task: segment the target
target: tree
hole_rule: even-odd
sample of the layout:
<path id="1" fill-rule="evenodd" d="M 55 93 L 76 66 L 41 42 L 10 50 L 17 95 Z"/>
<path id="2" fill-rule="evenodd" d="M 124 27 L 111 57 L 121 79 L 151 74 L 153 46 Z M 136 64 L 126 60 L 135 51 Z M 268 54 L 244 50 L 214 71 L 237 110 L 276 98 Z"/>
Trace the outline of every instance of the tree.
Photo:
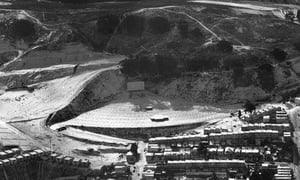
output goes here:
<path id="1" fill-rule="evenodd" d="M 132 143 L 130 149 L 130 150 L 133 154 L 137 154 L 138 152 L 137 153 L 138 147 L 139 146 L 135 143 Z"/>
<path id="2" fill-rule="evenodd" d="M 179 32 L 182 37 L 187 37 L 189 29 L 189 25 L 188 22 L 184 21 L 180 21 L 178 24 L 178 26 Z"/>
<path id="3" fill-rule="evenodd" d="M 286 52 L 279 48 L 274 48 L 272 52 L 271 53 L 272 55 L 277 61 L 282 62 L 285 60 L 286 60 L 287 54 Z"/>
<path id="4" fill-rule="evenodd" d="M 190 32 L 192 36 L 196 38 L 200 38 L 204 36 L 203 35 L 200 29 L 199 28 L 195 28 L 190 31 Z"/>
<path id="5" fill-rule="evenodd" d="M 300 37 L 298 37 L 294 40 L 293 44 L 295 49 L 299 51 L 300 51 Z"/>
<path id="6" fill-rule="evenodd" d="M 229 42 L 225 40 L 220 40 L 222 41 L 218 41 L 217 45 L 216 43 L 217 50 L 225 53 L 229 53 L 233 51 L 233 48 L 232 43 Z"/>
<path id="7" fill-rule="evenodd" d="M 162 34 L 168 32 L 170 29 L 170 24 L 167 18 L 162 17 L 160 16 L 156 16 L 158 17 L 153 17 L 149 19 L 148 23 L 150 30 L 151 33 L 156 34 Z"/>
<path id="8" fill-rule="evenodd" d="M 156 57 L 155 58 L 158 69 L 158 72 L 160 76 L 167 77 L 171 77 L 175 75 L 176 75 L 177 71 L 177 60 L 171 57 L 167 56 L 160 55 L 156 55 Z"/>
<path id="9" fill-rule="evenodd" d="M 10 36 L 14 37 L 12 38 L 18 38 L 16 39 L 22 38 L 26 38 L 35 35 L 36 31 L 34 25 L 35 24 L 30 21 L 25 19 L 21 19 L 19 20 L 15 20 L 10 26 L 9 30 Z"/>
<path id="10" fill-rule="evenodd" d="M 273 65 L 269 64 L 264 64 L 260 66 L 259 66 L 257 70 L 257 78 L 262 88 L 263 89 L 267 91 L 272 91 L 274 89 L 275 85 L 275 80 L 273 70 L 274 69 Z"/>
<path id="11" fill-rule="evenodd" d="M 98 32 L 105 34 L 109 34 L 113 33 L 115 29 L 119 23 L 119 21 L 120 21 L 118 16 L 116 15 L 108 15 L 100 17 L 99 17 L 97 21 L 97 28 Z"/>
<path id="12" fill-rule="evenodd" d="M 135 36 L 140 36 L 144 31 L 145 25 L 145 18 L 143 16 L 133 15 L 129 15 L 125 17 L 120 26 L 121 33 L 122 32 L 124 32 L 128 34 L 128 35 Z"/>
<path id="13" fill-rule="evenodd" d="M 245 111 L 244 109 L 245 112 L 250 112 L 251 113 L 256 110 L 256 108 L 255 103 L 254 105 L 251 101 L 247 100 L 246 101 L 243 107 L 244 107 Z"/>

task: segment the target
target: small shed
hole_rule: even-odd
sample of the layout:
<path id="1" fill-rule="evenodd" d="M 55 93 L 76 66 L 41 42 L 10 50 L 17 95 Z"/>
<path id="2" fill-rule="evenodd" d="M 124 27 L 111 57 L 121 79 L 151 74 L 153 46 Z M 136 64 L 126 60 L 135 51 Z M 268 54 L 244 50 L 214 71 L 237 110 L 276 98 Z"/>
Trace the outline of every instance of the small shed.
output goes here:
<path id="1" fill-rule="evenodd" d="M 145 89 L 145 85 L 144 81 L 133 81 L 131 82 L 127 82 L 127 91 L 144 91 Z"/>

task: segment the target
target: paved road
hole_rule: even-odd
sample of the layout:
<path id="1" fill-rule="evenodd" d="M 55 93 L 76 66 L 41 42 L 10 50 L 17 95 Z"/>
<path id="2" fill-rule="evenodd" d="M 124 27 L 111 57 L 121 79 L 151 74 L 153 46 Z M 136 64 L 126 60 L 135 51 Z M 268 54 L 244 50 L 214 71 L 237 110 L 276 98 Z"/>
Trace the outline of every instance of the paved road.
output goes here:
<path id="1" fill-rule="evenodd" d="M 146 155 L 145 150 L 147 146 L 147 144 L 142 141 L 139 141 L 138 144 L 138 152 L 140 155 L 140 160 L 136 163 L 134 164 L 136 165 L 131 166 L 132 178 L 132 180 L 140 180 L 142 179 L 142 175 L 144 168 L 144 167 L 146 163 Z"/>
<path id="2" fill-rule="evenodd" d="M 300 172 L 299 163 L 300 145 L 300 107 L 296 107 L 288 111 L 290 119 L 294 127 L 294 131 L 293 135 L 294 135 L 293 139 L 295 143 L 297 146 L 295 150 L 297 152 L 298 150 L 298 154 L 295 154 L 294 157 L 294 164 L 296 164 L 299 166 L 294 166 L 294 168 L 293 168 L 295 172 L 295 178 L 298 180 L 300 180 Z"/>

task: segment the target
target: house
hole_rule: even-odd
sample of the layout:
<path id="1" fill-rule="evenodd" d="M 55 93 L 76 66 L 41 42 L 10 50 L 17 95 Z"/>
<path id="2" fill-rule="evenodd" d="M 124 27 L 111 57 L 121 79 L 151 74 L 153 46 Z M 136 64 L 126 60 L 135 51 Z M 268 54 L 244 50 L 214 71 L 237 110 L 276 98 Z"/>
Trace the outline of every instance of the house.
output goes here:
<path id="1" fill-rule="evenodd" d="M 145 89 L 145 85 L 144 81 L 133 81 L 131 82 L 127 82 L 127 91 L 131 92 L 134 91 L 144 91 Z"/>
<path id="2" fill-rule="evenodd" d="M 298 106 L 300 106 L 300 97 L 296 97 L 295 100 L 295 104 Z"/>
<path id="3" fill-rule="evenodd" d="M 289 123 L 289 119 L 286 111 L 276 111 L 276 123 Z"/>
<path id="4" fill-rule="evenodd" d="M 180 176 L 190 174 L 191 172 L 195 172 L 201 176 L 200 174 L 203 173 L 214 173 L 218 175 L 216 176 L 222 177 L 226 176 L 227 178 L 227 174 L 228 170 L 231 170 L 241 174 L 246 175 L 248 172 L 246 162 L 243 160 L 213 160 L 209 159 L 211 160 L 185 160 L 173 161 L 169 161 L 168 160 L 166 164 L 158 164 L 158 169 L 162 169 L 170 174 Z"/>

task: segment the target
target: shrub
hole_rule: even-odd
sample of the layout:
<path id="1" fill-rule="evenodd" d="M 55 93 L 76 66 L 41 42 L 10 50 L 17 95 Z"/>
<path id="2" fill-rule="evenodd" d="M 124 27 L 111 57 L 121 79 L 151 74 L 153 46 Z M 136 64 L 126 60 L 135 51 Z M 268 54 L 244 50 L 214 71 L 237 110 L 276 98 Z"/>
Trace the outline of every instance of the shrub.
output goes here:
<path id="1" fill-rule="evenodd" d="M 121 62 L 122 70 L 121 68 L 122 73 L 123 73 L 129 76 L 134 76 L 138 74 L 139 69 L 139 65 L 137 60 L 135 59 L 127 59 Z"/>
<path id="2" fill-rule="evenodd" d="M 98 18 L 97 23 L 97 28 L 98 32 L 105 34 L 112 34 L 119 23 L 119 21 L 120 21 L 118 16 L 116 15 L 106 15 L 108 16 L 103 16 Z"/>
<path id="3" fill-rule="evenodd" d="M 229 53 L 233 51 L 233 48 L 232 43 L 229 42 L 225 40 L 222 40 L 220 41 L 216 44 L 217 50 L 225 53 Z"/>
<path id="4" fill-rule="evenodd" d="M 242 66 L 238 67 L 235 67 L 233 70 L 233 75 L 234 79 L 236 79 L 241 78 L 244 74 L 244 67 Z"/>
<path id="5" fill-rule="evenodd" d="M 154 34 L 162 34 L 168 32 L 170 29 L 170 24 L 168 20 L 169 19 L 167 19 L 163 17 L 157 16 L 158 17 L 153 17 L 149 19 L 148 24 L 149 24 L 150 32 Z"/>
<path id="6" fill-rule="evenodd" d="M 220 68 L 219 67 L 219 62 L 218 57 L 213 54 L 209 53 L 202 53 L 195 57 L 188 59 L 186 63 L 186 67 L 188 71 L 209 71 Z"/>
<path id="7" fill-rule="evenodd" d="M 198 28 L 194 28 L 194 29 L 190 31 L 191 35 L 196 38 L 200 38 L 204 36 L 203 35 L 200 29 Z"/>
<path id="8" fill-rule="evenodd" d="M 147 75 L 153 75 L 158 74 L 158 69 L 157 65 L 155 61 L 146 56 L 143 56 L 139 58 L 139 71 L 144 74 Z"/>
<path id="9" fill-rule="evenodd" d="M 156 55 L 156 57 L 155 58 L 158 69 L 158 72 L 160 76 L 167 77 L 171 77 L 176 75 L 177 73 L 177 64 L 178 62 L 173 58 L 168 56 Z"/>
<path id="10" fill-rule="evenodd" d="M 179 32 L 182 37 L 187 37 L 189 29 L 189 25 L 188 22 L 184 21 L 180 21 L 178 24 L 178 26 Z"/>
<path id="11" fill-rule="evenodd" d="M 126 33 L 132 36 L 140 36 L 144 31 L 145 25 L 144 27 L 145 19 L 145 18 L 141 16 L 135 15 L 130 15 L 126 17 L 125 17 L 122 23 L 121 24 L 121 31 Z"/>
<path id="12" fill-rule="evenodd" d="M 260 66 L 259 66 L 257 70 L 258 77 L 258 81 L 262 88 L 267 91 L 271 91 L 273 90 L 275 86 L 275 82 L 273 72 L 274 67 L 270 64 L 264 64 Z"/>
<path id="13" fill-rule="evenodd" d="M 11 24 L 9 29 L 10 35 L 11 36 L 18 39 L 20 38 L 24 38 L 29 37 L 35 35 L 36 31 L 35 30 L 34 23 L 31 22 L 31 21 L 24 19 L 20 19 L 22 20 L 16 20 Z"/>
<path id="14" fill-rule="evenodd" d="M 156 55 L 154 59 L 150 59 L 150 58 L 146 56 L 142 56 L 132 59 L 128 59 L 121 62 L 122 67 L 121 72 L 129 76 L 133 76 L 142 75 L 147 78 L 153 78 L 154 76 L 167 77 L 172 77 L 176 76 L 178 72 L 177 69 L 177 60 L 171 57 L 167 56 L 160 55 Z"/>
<path id="15" fill-rule="evenodd" d="M 300 51 L 300 37 L 299 37 L 295 39 L 293 43 L 295 49 L 299 51 Z"/>
<path id="16" fill-rule="evenodd" d="M 245 112 L 248 112 L 252 113 L 256 108 L 255 104 L 254 104 L 248 100 L 246 100 L 245 104 L 242 106 L 245 108 Z"/>
<path id="17" fill-rule="evenodd" d="M 279 48 L 274 48 L 272 52 L 271 53 L 272 55 L 277 61 L 282 62 L 285 60 L 286 60 L 287 54 L 286 52 Z"/>
<path id="18" fill-rule="evenodd" d="M 223 68 L 226 70 L 234 69 L 244 66 L 243 63 L 243 58 L 241 56 L 237 55 L 230 55 L 232 56 L 228 56 L 224 59 L 223 64 Z"/>

